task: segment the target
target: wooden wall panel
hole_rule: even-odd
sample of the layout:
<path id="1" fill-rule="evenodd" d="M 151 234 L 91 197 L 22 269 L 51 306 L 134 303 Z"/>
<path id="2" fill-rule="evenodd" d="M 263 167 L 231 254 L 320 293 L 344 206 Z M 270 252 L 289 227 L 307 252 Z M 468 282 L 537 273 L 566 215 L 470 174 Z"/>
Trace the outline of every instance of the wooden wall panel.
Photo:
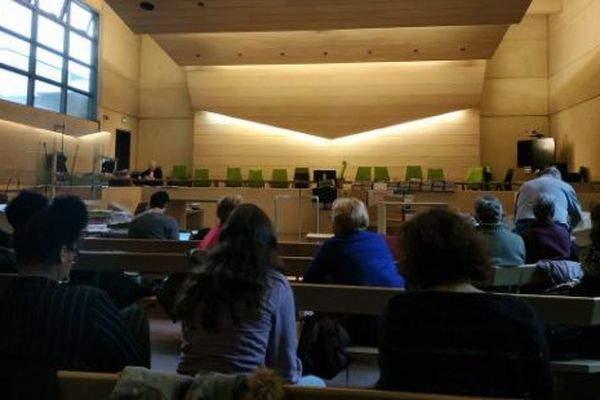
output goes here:
<path id="1" fill-rule="evenodd" d="M 598 77 L 600 76 L 600 27 L 597 23 L 597 18 L 600 13 L 600 0 L 574 0 L 563 3 L 563 12 L 549 17 L 549 60 L 550 76 L 549 81 L 551 124 L 552 135 L 556 137 L 559 153 L 564 161 L 568 161 L 570 170 L 576 170 L 581 166 L 587 166 L 590 170 L 593 179 L 600 179 L 600 163 L 598 156 L 600 149 L 600 85 Z"/>
<path id="2" fill-rule="evenodd" d="M 527 15 L 520 24 L 511 26 L 492 59 L 488 63 L 481 107 L 481 138 L 482 164 L 491 166 L 496 179 L 503 179 L 506 169 L 516 166 L 516 143 L 518 139 L 525 137 L 534 129 L 549 134 L 547 66 L 547 17 L 543 15 Z"/>
<path id="3" fill-rule="evenodd" d="M 279 127 L 330 138 L 348 135 L 456 110 L 479 106 L 485 61 L 444 61 L 439 62 L 387 63 L 369 63 L 347 64 L 255 66 L 201 67 L 188 68 L 188 80 L 193 109 L 205 110 Z"/>
<path id="4" fill-rule="evenodd" d="M 194 168 L 209 167 L 214 178 L 224 178 L 227 166 L 243 167 L 244 176 L 249 168 L 260 167 L 264 169 L 265 179 L 270 177 L 272 168 L 287 168 L 290 178 L 294 167 L 327 168 L 339 169 L 343 159 L 349 162 L 346 179 L 353 180 L 357 165 L 370 166 L 381 165 L 390 167 L 390 173 L 394 179 L 403 179 L 406 164 L 418 164 L 426 167 L 444 167 L 447 176 L 463 180 L 467 168 L 479 164 L 479 112 L 472 109 L 452 113 L 390 128 L 382 132 L 330 140 L 305 136 L 271 127 L 245 123 L 238 120 L 219 117 L 200 111 L 196 112 L 194 123 Z"/>

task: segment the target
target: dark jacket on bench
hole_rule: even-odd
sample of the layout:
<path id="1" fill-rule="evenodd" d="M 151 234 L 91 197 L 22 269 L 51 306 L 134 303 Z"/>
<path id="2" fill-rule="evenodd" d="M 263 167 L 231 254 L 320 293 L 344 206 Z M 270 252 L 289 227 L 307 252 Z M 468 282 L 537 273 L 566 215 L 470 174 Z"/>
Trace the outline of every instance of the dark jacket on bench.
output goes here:
<path id="1" fill-rule="evenodd" d="M 518 299 L 505 296 L 482 293 L 410 292 L 391 299 L 385 312 L 382 323 L 382 339 L 379 362 L 381 374 L 378 387 L 382 389 L 415 392 L 426 392 L 513 398 L 554 399 L 554 388 L 548 353 L 542 325 L 529 306 Z"/>

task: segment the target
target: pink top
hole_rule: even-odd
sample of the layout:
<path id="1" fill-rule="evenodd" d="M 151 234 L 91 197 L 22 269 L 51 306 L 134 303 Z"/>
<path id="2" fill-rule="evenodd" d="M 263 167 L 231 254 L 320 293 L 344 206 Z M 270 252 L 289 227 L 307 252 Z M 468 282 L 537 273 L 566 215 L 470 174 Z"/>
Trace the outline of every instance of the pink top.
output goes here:
<path id="1" fill-rule="evenodd" d="M 220 224 L 218 221 L 209 231 L 199 243 L 198 248 L 201 250 L 205 250 L 209 249 L 213 247 L 217 244 L 219 240 L 220 230 Z"/>

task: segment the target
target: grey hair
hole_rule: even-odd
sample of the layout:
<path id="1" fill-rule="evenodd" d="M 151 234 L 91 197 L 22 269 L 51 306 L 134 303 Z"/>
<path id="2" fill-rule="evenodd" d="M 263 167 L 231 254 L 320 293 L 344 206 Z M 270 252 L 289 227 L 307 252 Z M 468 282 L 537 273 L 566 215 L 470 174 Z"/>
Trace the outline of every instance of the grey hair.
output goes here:
<path id="1" fill-rule="evenodd" d="M 474 206 L 475 212 L 475 216 L 479 222 L 484 223 L 500 223 L 503 218 L 503 208 L 501 203 L 497 197 L 490 195 L 486 195 L 482 197 L 477 199 Z"/>
<path id="2" fill-rule="evenodd" d="M 333 230 L 335 234 L 340 234 L 349 233 L 355 230 L 363 230 L 367 228 L 369 223 L 369 216 L 365 205 L 361 200 L 354 198 L 338 198 L 333 202 L 332 207 Z"/>
<path id="3" fill-rule="evenodd" d="M 555 212 L 555 198 L 551 194 L 545 193 L 541 193 L 535 198 L 533 208 L 533 212 L 535 217 L 538 222 L 549 222 L 553 220 Z"/>
<path id="4" fill-rule="evenodd" d="M 562 178 L 561 172 L 555 166 L 551 166 L 551 167 L 546 168 L 541 172 L 541 176 L 549 175 L 557 179 L 561 180 Z"/>

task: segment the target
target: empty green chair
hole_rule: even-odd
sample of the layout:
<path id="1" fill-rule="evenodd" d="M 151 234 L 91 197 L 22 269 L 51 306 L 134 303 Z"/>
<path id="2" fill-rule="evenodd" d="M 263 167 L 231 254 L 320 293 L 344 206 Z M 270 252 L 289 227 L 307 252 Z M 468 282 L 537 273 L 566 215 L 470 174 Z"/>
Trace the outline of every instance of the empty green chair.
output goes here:
<path id="1" fill-rule="evenodd" d="M 250 169 L 248 173 L 248 185 L 249 187 L 258 188 L 263 188 L 264 186 L 263 172 L 262 169 Z"/>
<path id="2" fill-rule="evenodd" d="M 484 171 L 483 167 L 480 166 L 476 167 L 472 167 L 468 169 L 466 180 L 467 187 L 472 190 L 481 189 L 484 179 Z M 466 187 L 463 183 L 463 189 Z"/>
<path id="3" fill-rule="evenodd" d="M 294 187 L 297 188 L 309 188 L 310 178 L 309 168 L 303 167 L 296 167 L 294 173 Z"/>
<path id="4" fill-rule="evenodd" d="M 359 166 L 356 173 L 355 182 L 371 182 L 372 178 L 371 167 Z"/>
<path id="5" fill-rule="evenodd" d="M 390 181 L 389 172 L 387 167 L 376 167 L 378 166 L 374 167 L 374 180 L 377 182 L 388 182 Z"/>
<path id="6" fill-rule="evenodd" d="M 202 169 L 197 169 L 194 171 L 193 180 L 193 186 L 200 187 L 209 187 L 210 185 L 209 173 L 209 169 L 205 168 L 200 168 Z"/>
<path id="7" fill-rule="evenodd" d="M 405 181 L 409 182 L 409 190 L 412 190 L 412 184 L 417 183 L 420 191 L 423 179 L 422 168 L 420 165 L 407 165 L 405 177 Z"/>
<path id="8" fill-rule="evenodd" d="M 169 184 L 176 185 L 184 185 L 188 183 L 187 166 L 185 165 L 174 165 L 172 169 L 171 178 L 170 176 Z"/>
<path id="9" fill-rule="evenodd" d="M 445 180 L 443 168 L 428 168 L 427 175 L 427 180 L 431 182 L 431 189 L 432 191 L 440 189 L 445 191 Z"/>
<path id="10" fill-rule="evenodd" d="M 273 188 L 288 188 L 288 178 L 287 169 L 273 169 L 272 174 L 271 185 L 269 185 Z"/>
<path id="11" fill-rule="evenodd" d="M 241 168 L 237 167 L 228 167 L 227 169 L 226 184 L 227 187 L 240 187 L 242 184 L 242 175 Z"/>

